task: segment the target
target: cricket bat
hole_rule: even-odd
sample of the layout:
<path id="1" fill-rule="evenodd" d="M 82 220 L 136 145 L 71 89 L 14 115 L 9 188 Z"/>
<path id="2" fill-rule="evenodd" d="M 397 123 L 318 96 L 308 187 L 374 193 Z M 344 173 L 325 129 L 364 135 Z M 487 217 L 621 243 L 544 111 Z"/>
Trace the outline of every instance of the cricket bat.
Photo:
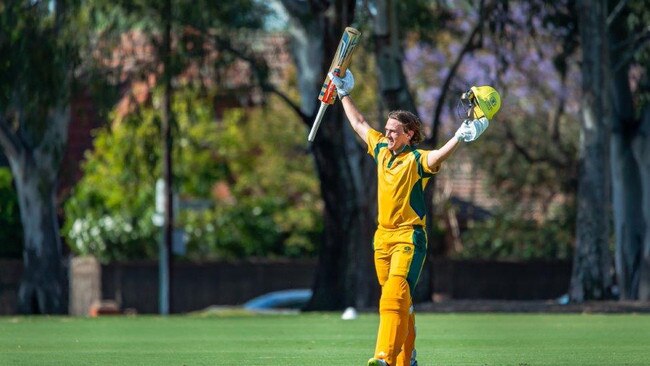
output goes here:
<path id="1" fill-rule="evenodd" d="M 351 61 L 353 52 L 359 41 L 361 34 L 357 29 L 350 27 L 346 27 L 341 39 L 339 43 L 328 72 L 332 72 L 335 76 L 344 76 L 347 69 Z M 313 142 L 326 109 L 330 105 L 334 104 L 337 96 L 336 89 L 329 77 L 327 75 L 323 84 L 318 99 L 322 101 L 308 137 L 308 142 Z"/>

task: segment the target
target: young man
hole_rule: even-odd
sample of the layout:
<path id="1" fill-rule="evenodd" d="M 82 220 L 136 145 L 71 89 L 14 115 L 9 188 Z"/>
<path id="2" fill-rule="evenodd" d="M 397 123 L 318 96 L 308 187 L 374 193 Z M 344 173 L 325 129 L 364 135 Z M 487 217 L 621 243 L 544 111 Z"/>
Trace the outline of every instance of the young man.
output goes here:
<path id="1" fill-rule="evenodd" d="M 441 165 L 458 147 L 461 143 L 476 140 L 489 124 L 488 120 L 500 109 L 500 95 L 490 86 L 473 87 L 460 99 L 468 104 L 467 119 L 456 132 L 455 136 L 438 150 L 418 150 L 415 145 L 423 140 L 420 120 L 412 113 L 405 111 L 394 111 L 389 113 L 384 134 L 372 129 L 353 102 L 349 94 L 355 84 L 352 73 L 348 70 L 343 78 L 329 75 L 335 85 L 351 127 L 367 145 L 369 154 L 374 158 L 377 164 L 378 194 L 378 227 L 374 236 L 374 257 L 377 276 L 382 290 L 379 307 L 380 318 L 375 354 L 368 362 L 368 366 L 416 366 L 414 346 L 415 332 L 412 295 L 423 265 L 426 253 L 427 241 L 424 228 L 426 208 L 424 197 L 424 189 L 429 178 L 439 171 Z"/>

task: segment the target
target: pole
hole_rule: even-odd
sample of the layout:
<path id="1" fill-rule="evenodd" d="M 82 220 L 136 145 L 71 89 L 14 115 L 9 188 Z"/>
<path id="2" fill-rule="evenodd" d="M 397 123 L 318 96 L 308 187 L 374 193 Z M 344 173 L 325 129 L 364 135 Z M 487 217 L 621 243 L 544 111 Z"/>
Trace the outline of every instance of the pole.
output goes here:
<path id="1" fill-rule="evenodd" d="M 172 145 L 171 120 L 172 116 L 171 107 L 171 96 L 172 92 L 171 81 L 171 0 L 165 0 L 163 4 L 163 12 L 162 16 L 164 24 L 164 29 L 162 49 L 162 58 L 164 70 L 163 75 L 163 82 L 164 90 L 163 94 L 162 127 L 162 132 L 164 143 L 164 161 L 163 172 L 165 183 L 165 188 L 164 192 L 165 200 L 163 240 L 163 247 L 160 253 L 160 281 L 160 314 L 167 315 L 173 311 L 172 306 L 173 295 L 172 294 L 172 238 L 174 222 L 172 191 L 173 184 L 172 163 Z"/>

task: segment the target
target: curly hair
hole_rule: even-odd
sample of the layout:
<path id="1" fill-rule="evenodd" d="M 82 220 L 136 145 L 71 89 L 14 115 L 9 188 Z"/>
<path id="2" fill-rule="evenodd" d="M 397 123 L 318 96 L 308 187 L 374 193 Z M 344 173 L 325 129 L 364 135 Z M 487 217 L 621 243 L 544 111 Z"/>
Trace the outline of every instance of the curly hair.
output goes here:
<path id="1" fill-rule="evenodd" d="M 404 126 L 404 132 L 413 131 L 414 133 L 410 141 L 411 144 L 417 144 L 423 141 L 424 135 L 422 129 L 422 123 L 416 115 L 411 112 L 402 110 L 391 111 L 388 115 L 388 119 L 394 119 L 400 122 Z"/>

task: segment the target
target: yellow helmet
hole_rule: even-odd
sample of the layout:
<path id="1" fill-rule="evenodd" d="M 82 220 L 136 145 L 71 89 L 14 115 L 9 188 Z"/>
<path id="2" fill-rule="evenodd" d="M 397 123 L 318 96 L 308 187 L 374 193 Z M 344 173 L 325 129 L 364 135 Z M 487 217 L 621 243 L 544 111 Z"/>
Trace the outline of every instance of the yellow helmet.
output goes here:
<path id="1" fill-rule="evenodd" d="M 490 86 L 473 86 L 469 89 L 471 93 L 470 100 L 473 96 L 475 106 L 474 109 L 475 117 L 480 118 L 484 116 L 489 120 L 492 120 L 493 116 L 497 113 L 501 106 L 501 99 L 499 93 L 495 89 Z"/>

